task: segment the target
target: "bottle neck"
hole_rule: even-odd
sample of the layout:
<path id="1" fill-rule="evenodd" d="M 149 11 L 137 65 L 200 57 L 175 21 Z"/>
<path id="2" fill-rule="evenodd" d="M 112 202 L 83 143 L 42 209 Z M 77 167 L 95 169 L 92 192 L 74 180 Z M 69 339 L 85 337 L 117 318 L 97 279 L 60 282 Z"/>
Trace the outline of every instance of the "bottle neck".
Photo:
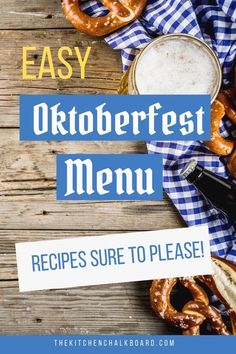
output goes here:
<path id="1" fill-rule="evenodd" d="M 221 189 L 228 190 L 226 189 L 231 190 L 233 188 L 233 184 L 224 178 L 220 177 L 209 171 L 204 169 L 201 165 L 196 165 L 195 169 L 186 178 L 189 183 L 192 183 L 198 186 L 203 185 L 203 187 L 208 188 L 211 186 L 211 189 L 216 188 L 218 188 L 216 190 L 220 191 Z"/>
<path id="2" fill-rule="evenodd" d="M 194 166 L 193 161 L 188 165 L 185 168 L 182 175 L 186 178 L 188 182 L 194 184 L 195 186 L 203 195 L 208 201 L 211 204 L 216 208 L 220 210 L 227 215 L 228 215 L 232 222 L 236 222 L 236 184 L 233 183 L 224 178 L 220 177 L 209 171 L 204 169 L 204 168 L 196 163 Z"/>
<path id="3" fill-rule="evenodd" d="M 204 168 L 202 166 L 198 165 L 197 164 L 195 168 L 186 178 L 189 183 L 193 183 L 194 184 L 202 175 L 204 171 Z"/>

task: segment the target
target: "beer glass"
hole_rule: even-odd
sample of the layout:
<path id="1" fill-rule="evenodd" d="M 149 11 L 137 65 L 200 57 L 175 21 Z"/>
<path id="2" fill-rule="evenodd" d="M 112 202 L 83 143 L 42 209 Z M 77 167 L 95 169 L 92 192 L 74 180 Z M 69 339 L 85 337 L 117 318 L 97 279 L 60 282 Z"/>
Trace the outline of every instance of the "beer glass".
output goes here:
<path id="1" fill-rule="evenodd" d="M 214 101 L 221 87 L 222 76 L 221 67 L 217 56 L 211 48 L 203 41 L 193 36 L 185 34 L 173 34 L 161 36 L 155 39 L 139 52 L 128 71 L 123 75 L 118 92 L 120 94 L 211 94 L 211 101 Z"/>

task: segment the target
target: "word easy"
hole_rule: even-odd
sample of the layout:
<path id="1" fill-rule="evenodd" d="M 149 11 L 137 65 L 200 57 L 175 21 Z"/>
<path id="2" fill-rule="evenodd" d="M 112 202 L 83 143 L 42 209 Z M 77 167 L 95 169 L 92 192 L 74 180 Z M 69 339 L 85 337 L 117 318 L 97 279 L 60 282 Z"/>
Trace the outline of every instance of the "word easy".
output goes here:
<path id="1" fill-rule="evenodd" d="M 38 56 L 38 52 L 37 47 L 22 47 L 22 76 L 23 80 L 41 80 L 45 76 L 49 77 L 54 80 L 58 77 L 63 80 L 67 80 L 71 78 L 73 74 L 73 68 L 70 62 L 71 58 L 75 56 L 77 63 L 77 67 L 76 71 L 80 73 L 79 74 L 81 79 L 85 79 L 85 70 L 91 49 L 91 47 L 88 47 L 83 55 L 78 47 L 71 48 L 69 47 L 61 47 L 58 49 L 56 57 L 53 58 L 52 51 L 50 47 L 47 46 L 43 48 L 41 58 L 39 69 L 37 74 L 32 72 L 36 70 L 35 56 Z M 56 62 L 61 65 L 56 70 Z"/>
<path id="2" fill-rule="evenodd" d="M 162 161 L 160 156 L 156 155 L 140 155 L 136 154 L 130 155 L 102 155 L 57 155 L 57 199 L 62 200 L 132 200 L 157 200 L 162 198 Z"/>

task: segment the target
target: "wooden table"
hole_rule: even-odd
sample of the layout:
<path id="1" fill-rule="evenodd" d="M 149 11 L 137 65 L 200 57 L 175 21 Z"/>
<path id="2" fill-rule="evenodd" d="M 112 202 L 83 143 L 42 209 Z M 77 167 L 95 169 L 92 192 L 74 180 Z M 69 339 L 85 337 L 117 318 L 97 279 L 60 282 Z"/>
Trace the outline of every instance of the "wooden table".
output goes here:
<path id="1" fill-rule="evenodd" d="M 1 46 L 0 55 L 0 234 L 0 333 L 15 334 L 33 333 L 38 334 L 162 334 L 174 333 L 173 329 L 157 319 L 150 308 L 148 290 L 150 283 L 144 282 L 26 293 L 19 293 L 18 287 L 15 254 L 15 243 L 51 239 L 144 230 L 153 230 L 179 227 L 183 224 L 169 201 L 131 202 L 59 202 L 55 200 L 55 157 L 57 153 L 145 153 L 145 144 L 133 142 L 19 142 L 19 94 L 44 94 L 49 93 L 68 94 L 88 93 L 93 94 L 116 93 L 121 76 L 121 65 L 119 52 L 114 51 L 106 45 L 102 39 L 95 39 L 79 33 L 68 24 L 62 13 L 59 0 L 6 1 L 0 0 L 1 10 L 0 29 Z M 41 81 L 22 81 L 21 67 L 23 46 L 36 46 L 38 51 L 34 58 L 38 68 L 41 57 L 40 50 L 45 45 L 50 46 L 54 52 L 61 46 L 79 46 L 82 53 L 88 45 L 92 47 L 85 80 L 80 80 L 78 74 L 68 81 L 45 79 Z M 71 59 L 72 65 L 76 65 L 75 59 Z"/>

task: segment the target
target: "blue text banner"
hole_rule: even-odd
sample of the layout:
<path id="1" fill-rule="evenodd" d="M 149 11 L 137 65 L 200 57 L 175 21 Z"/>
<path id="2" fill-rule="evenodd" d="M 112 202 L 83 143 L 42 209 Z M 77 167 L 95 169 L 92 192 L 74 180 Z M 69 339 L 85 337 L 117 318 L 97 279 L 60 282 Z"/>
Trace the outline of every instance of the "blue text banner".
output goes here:
<path id="1" fill-rule="evenodd" d="M 18 353 L 31 354 L 65 354 L 76 354 L 80 353 L 85 354 L 97 353 L 106 354 L 104 353 L 117 354 L 131 353 L 140 354 L 155 353 L 176 354 L 194 354 L 205 353 L 210 350 L 215 354 L 221 354 L 224 352 L 231 352 L 235 346 L 236 340 L 236 336 L 217 336 L 203 335 L 199 336 L 155 335 L 86 335 L 69 335 L 59 336 L 51 335 L 37 336 L 33 335 L 23 336 L 0 336 L 0 342 L 1 352 L 5 354 L 14 354 Z"/>
<path id="2" fill-rule="evenodd" d="M 160 155 L 134 154 L 70 154 L 60 155 L 57 155 L 57 199 L 60 200 L 162 200 L 162 159 Z"/>
<path id="3" fill-rule="evenodd" d="M 41 141 L 45 140 L 56 141 L 75 140 L 86 141 L 101 140 L 105 141 L 112 140 L 148 140 L 171 141 L 182 140 L 186 141 L 197 140 L 210 140 L 210 95 L 204 95 L 83 95 L 21 95 L 20 100 L 20 139 L 28 141 Z"/>

